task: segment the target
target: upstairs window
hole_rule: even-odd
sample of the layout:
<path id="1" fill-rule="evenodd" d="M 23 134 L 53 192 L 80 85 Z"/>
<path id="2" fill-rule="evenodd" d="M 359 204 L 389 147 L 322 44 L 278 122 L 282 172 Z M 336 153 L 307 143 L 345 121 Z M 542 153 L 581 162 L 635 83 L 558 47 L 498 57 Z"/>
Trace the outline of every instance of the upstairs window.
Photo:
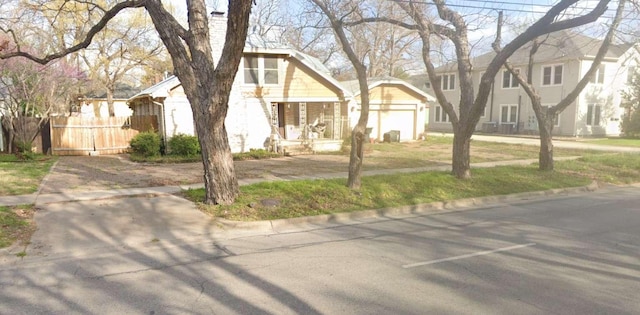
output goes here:
<path id="1" fill-rule="evenodd" d="M 441 80 L 441 88 L 443 91 L 446 90 L 454 90 L 455 88 L 455 74 L 444 74 L 446 75 L 439 76 Z"/>
<path id="2" fill-rule="evenodd" d="M 259 84 L 259 69 L 258 62 L 259 60 L 257 56 L 244 56 L 244 84 Z"/>
<path id="3" fill-rule="evenodd" d="M 560 85 L 562 84 L 563 76 L 563 65 L 555 65 L 553 66 L 544 66 L 542 69 L 543 74 L 542 77 L 542 86 Z"/>
<path id="4" fill-rule="evenodd" d="M 277 57 L 271 56 L 245 55 L 243 64 L 244 82 L 245 84 L 260 85 L 266 84 L 267 85 L 272 85 L 279 84 L 279 60 Z"/>
<path id="5" fill-rule="evenodd" d="M 264 80 L 265 84 L 277 84 L 279 83 L 278 78 L 278 59 L 275 57 L 265 57 L 264 60 Z"/>
<path id="6" fill-rule="evenodd" d="M 627 78 L 626 83 L 629 85 L 633 84 L 635 80 L 636 72 L 636 67 L 634 66 L 629 66 L 627 70 Z"/>
<path id="7" fill-rule="evenodd" d="M 596 72 L 590 80 L 590 83 L 597 84 L 602 84 L 604 83 L 605 71 L 605 65 L 603 64 L 601 64 Z"/>
<path id="8" fill-rule="evenodd" d="M 503 82 L 502 86 L 504 89 L 513 88 L 517 88 L 519 87 L 519 83 L 514 75 L 510 74 L 512 73 L 507 70 L 503 70 Z M 515 69 L 516 74 L 517 73 L 521 72 L 520 71 L 519 69 Z"/>

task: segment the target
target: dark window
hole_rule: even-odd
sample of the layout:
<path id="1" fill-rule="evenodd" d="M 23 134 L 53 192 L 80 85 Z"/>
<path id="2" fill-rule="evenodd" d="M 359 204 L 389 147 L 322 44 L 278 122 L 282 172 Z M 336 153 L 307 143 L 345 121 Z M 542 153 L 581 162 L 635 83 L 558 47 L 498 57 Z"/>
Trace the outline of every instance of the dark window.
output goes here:
<path id="1" fill-rule="evenodd" d="M 244 83 L 249 84 L 259 84 L 259 78 L 258 57 L 252 56 L 244 56 Z"/>

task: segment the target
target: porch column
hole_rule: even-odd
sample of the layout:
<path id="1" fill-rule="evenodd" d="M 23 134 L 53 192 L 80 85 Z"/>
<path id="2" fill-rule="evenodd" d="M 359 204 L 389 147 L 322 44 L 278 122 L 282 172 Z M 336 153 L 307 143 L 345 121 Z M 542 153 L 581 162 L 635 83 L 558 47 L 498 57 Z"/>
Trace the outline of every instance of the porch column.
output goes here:
<path id="1" fill-rule="evenodd" d="M 334 115 L 333 124 L 333 140 L 340 140 L 342 137 L 342 124 L 341 109 L 341 105 L 339 102 L 335 102 L 333 107 L 334 109 L 333 117 Z"/>

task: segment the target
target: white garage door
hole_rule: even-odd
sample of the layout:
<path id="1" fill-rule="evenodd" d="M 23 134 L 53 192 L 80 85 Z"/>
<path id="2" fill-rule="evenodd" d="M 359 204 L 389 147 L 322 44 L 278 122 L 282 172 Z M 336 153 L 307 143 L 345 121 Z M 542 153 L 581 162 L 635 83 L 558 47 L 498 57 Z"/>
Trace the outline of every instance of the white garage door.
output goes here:
<path id="1" fill-rule="evenodd" d="M 383 134 L 392 130 L 400 130 L 400 140 L 411 140 L 415 139 L 414 133 L 415 127 L 415 110 L 391 110 L 387 111 L 379 111 L 380 121 L 380 138 Z"/>

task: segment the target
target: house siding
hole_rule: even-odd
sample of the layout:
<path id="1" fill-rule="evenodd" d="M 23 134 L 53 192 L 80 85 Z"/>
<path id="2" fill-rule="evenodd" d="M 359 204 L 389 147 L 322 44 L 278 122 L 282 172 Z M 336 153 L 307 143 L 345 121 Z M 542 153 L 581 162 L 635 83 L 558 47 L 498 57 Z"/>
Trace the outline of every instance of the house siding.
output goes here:
<path id="1" fill-rule="evenodd" d="M 620 107 L 621 99 L 620 92 L 624 87 L 624 82 L 626 78 L 626 66 L 622 64 L 629 58 L 621 58 L 618 62 L 609 61 L 605 63 L 605 78 L 603 84 L 589 84 L 580 95 L 577 100 L 567 107 L 559 116 L 559 125 L 554 127 L 553 134 L 566 136 L 619 135 L 621 118 L 624 110 Z M 535 88 L 541 96 L 542 105 L 556 105 L 573 89 L 588 70 L 593 61 L 573 59 L 571 60 L 558 60 L 541 63 L 534 65 L 532 81 Z M 534 134 L 538 132 L 538 124 L 529 98 L 522 88 L 503 88 L 503 69 L 498 72 L 495 78 L 495 85 L 492 96 L 490 95 L 486 105 L 484 117 L 480 118 L 476 131 L 482 130 L 483 123 L 488 122 L 500 123 L 502 105 L 518 104 L 518 124 L 516 128 L 519 133 L 525 133 Z M 543 66 L 563 65 L 562 84 L 543 86 Z M 587 118 L 588 104 L 596 103 L 602 105 L 601 126 L 587 126 Z M 435 115 L 431 114 L 429 120 L 429 130 L 450 132 L 453 128 L 449 122 L 435 122 Z M 459 82 L 457 82 L 454 90 L 443 91 L 448 100 L 454 105 L 454 109 L 458 113 L 459 95 Z M 474 87 L 477 91 L 483 70 L 473 72 Z M 428 93 L 434 92 L 429 88 Z"/>

